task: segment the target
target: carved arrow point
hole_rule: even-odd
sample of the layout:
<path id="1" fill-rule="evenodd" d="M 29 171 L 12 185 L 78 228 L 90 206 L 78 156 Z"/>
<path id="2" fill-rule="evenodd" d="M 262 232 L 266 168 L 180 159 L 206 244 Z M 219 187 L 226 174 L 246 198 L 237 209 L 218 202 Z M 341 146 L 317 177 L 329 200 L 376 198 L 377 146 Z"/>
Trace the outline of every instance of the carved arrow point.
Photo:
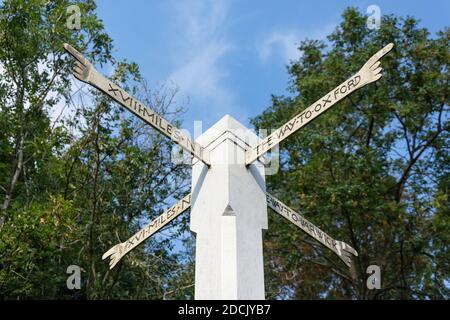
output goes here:
<path id="1" fill-rule="evenodd" d="M 230 204 L 228 204 L 224 211 L 223 216 L 234 216 L 236 215 L 233 209 Z"/>

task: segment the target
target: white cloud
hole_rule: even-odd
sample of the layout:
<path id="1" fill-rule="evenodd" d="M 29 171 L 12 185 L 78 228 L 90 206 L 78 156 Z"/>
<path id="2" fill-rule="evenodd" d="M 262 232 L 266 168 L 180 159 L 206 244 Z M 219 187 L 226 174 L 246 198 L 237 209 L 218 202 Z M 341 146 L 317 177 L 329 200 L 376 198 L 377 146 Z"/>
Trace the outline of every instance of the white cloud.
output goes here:
<path id="1" fill-rule="evenodd" d="M 57 125 L 63 120 L 70 117 L 74 114 L 73 106 L 68 105 L 63 97 L 61 97 L 59 93 L 54 90 L 50 90 L 46 96 L 46 99 L 59 99 L 55 105 L 48 109 L 48 112 L 52 125 Z M 53 72 L 47 65 L 47 61 L 53 61 L 53 55 L 49 54 L 45 60 L 39 61 L 37 65 L 37 69 L 40 74 L 46 72 L 52 76 Z M 71 88 L 71 92 L 74 92 L 78 89 L 73 79 L 70 84 Z M 29 104 L 27 100 L 26 104 L 27 108 Z"/>
<path id="2" fill-rule="evenodd" d="M 325 40 L 327 35 L 335 29 L 335 24 L 329 24 L 324 27 L 316 31 L 308 32 L 300 32 L 296 30 L 280 31 L 275 31 L 267 35 L 256 47 L 257 52 L 260 60 L 265 63 L 271 58 L 278 54 L 284 61 L 282 63 L 289 63 L 290 61 L 298 59 L 301 56 L 297 48 L 302 40 L 311 39 Z"/>
<path id="3" fill-rule="evenodd" d="M 274 32 L 269 35 L 258 49 L 259 58 L 263 61 L 267 61 L 277 48 L 279 53 L 285 61 L 289 61 L 294 59 L 298 57 L 297 47 L 299 43 L 299 39 L 297 35 L 293 32 L 284 33 Z"/>
<path id="4" fill-rule="evenodd" d="M 174 82 L 179 85 L 182 90 L 187 92 L 191 95 L 214 101 L 216 105 L 218 104 L 222 105 L 228 103 L 232 100 L 232 96 L 228 89 L 224 86 L 223 81 L 226 76 L 226 72 L 219 67 L 218 63 L 228 49 L 227 45 L 222 43 L 211 43 L 204 48 L 194 56 L 185 64 L 171 75 L 170 79 Z"/>
<path id="5" fill-rule="evenodd" d="M 210 1 L 189 0 L 191 1 L 176 2 L 178 22 L 183 36 L 183 41 L 179 45 L 175 59 L 182 62 L 168 78 L 178 85 L 183 92 L 214 107 L 221 108 L 233 104 L 234 94 L 226 87 L 225 82 L 227 75 L 226 69 L 221 66 L 222 59 L 234 48 L 224 34 L 224 27 L 228 12 L 229 2 L 224 0 Z"/>

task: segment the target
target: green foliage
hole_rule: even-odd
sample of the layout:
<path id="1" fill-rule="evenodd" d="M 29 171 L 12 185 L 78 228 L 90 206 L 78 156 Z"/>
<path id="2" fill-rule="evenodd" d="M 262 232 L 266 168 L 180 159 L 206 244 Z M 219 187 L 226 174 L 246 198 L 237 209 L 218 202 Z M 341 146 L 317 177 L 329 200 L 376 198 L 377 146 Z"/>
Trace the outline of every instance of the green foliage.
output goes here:
<path id="1" fill-rule="evenodd" d="M 418 21 L 410 17 L 404 19 L 393 16 L 383 16 L 380 30 L 367 30 L 366 17 L 353 8 L 344 11 L 342 24 L 328 37 L 328 42 L 305 41 L 298 47 L 303 56 L 289 66 L 292 97 L 273 97 L 272 105 L 261 115 L 252 120 L 257 128 L 277 128 L 358 70 L 371 55 L 391 41 L 395 44 L 393 51 L 382 59 L 383 76 L 379 81 L 356 92 L 316 120 L 281 144 L 281 171 L 268 179 L 268 190 L 326 230 L 337 239 L 347 242 L 359 252 L 353 272 L 349 271 L 336 257 L 308 239 L 297 229 L 276 216 L 271 216 L 265 240 L 268 297 L 373 299 L 380 298 L 422 299 L 427 298 L 441 299 L 449 297 L 449 246 L 448 183 L 449 175 L 448 142 L 449 40 L 450 32 L 448 28 L 431 37 L 426 29 L 419 27 Z M 366 286 L 366 268 L 372 264 L 380 265 L 382 272 L 382 289 L 370 291 Z"/>
<path id="2" fill-rule="evenodd" d="M 63 51 L 62 43 L 67 42 L 80 49 L 96 64 L 108 64 L 116 70 L 111 79 L 131 91 L 162 114 L 170 114 L 175 121 L 180 110 L 170 103 L 177 91 L 163 87 L 150 91 L 141 77 L 136 64 L 123 61 L 115 61 L 111 55 L 112 41 L 103 29 L 103 25 L 95 13 L 95 2 L 91 0 L 77 1 L 82 13 L 82 30 L 70 30 L 66 27 L 67 9 L 71 1 L 6 0 L 0 4 L 0 128 L 0 298 L 7 299 L 77 298 L 82 299 L 118 298 L 151 299 L 192 297 L 192 263 L 190 255 L 174 247 L 172 239 L 190 240 L 186 239 L 187 220 L 179 217 L 168 235 L 147 242 L 127 256 L 113 271 L 108 270 L 108 263 L 101 260 L 102 254 L 115 244 L 127 239 L 142 226 L 162 213 L 163 209 L 186 193 L 186 168 L 170 162 L 171 142 L 132 117 L 124 116 L 122 110 L 98 92 L 73 90 L 71 73 L 72 61 Z M 82 289 L 71 291 L 66 288 L 67 267 L 74 264 L 82 268 Z M 72 115 L 56 122 L 49 116 L 62 107 L 73 109 Z"/>
<path id="3" fill-rule="evenodd" d="M 63 53 L 62 44 L 68 42 L 81 51 L 95 64 L 112 66 L 116 73 L 110 78 L 175 123 L 181 110 L 172 104 L 176 91 L 165 87 L 149 90 L 136 64 L 111 57 L 112 43 L 95 11 L 94 0 L 77 1 L 82 13 L 81 31 L 66 28 L 67 8 L 73 2 L 64 0 L 4 0 L 0 7 L 0 299 L 57 299 L 180 299 L 193 297 L 193 238 L 187 235 L 187 218 L 184 214 L 158 235 L 134 250 L 111 271 L 100 256 L 113 245 L 126 239 L 187 192 L 186 169 L 169 161 L 171 142 L 135 118 L 125 115 L 114 103 L 95 91 L 73 90 L 70 72 L 73 62 Z M 352 273 L 334 256 L 277 215 L 270 215 L 270 227 L 265 236 L 266 284 L 267 298 L 337 299 L 418 298 L 449 299 L 449 207 L 448 98 L 449 30 L 445 29 L 433 37 L 412 18 L 383 17 L 380 30 L 367 30 L 364 15 L 351 8 L 344 12 L 342 24 L 329 36 L 329 42 L 305 41 L 299 47 L 303 57 L 289 66 L 291 97 L 273 97 L 272 105 L 252 122 L 258 128 L 276 128 L 358 70 L 368 57 L 389 42 L 395 42 L 395 49 L 383 59 L 384 77 L 347 98 L 331 110 L 282 143 L 281 171 L 268 179 L 268 190 L 338 239 L 347 242 L 360 252 Z M 73 264 L 82 267 L 82 290 L 72 292 L 66 288 L 66 268 Z M 382 290 L 369 291 L 366 287 L 366 267 L 372 264 L 380 265 L 382 272 Z M 61 121 L 52 121 L 50 115 L 62 106 L 72 107 L 73 115 Z"/>
<path id="4" fill-rule="evenodd" d="M 35 202 L 26 208 L 14 208 L 10 211 L 13 215 L 3 227 L 3 231 L 8 233 L 2 235 L 0 244 L 1 260 L 0 282 L 2 287 L 2 297 L 64 297 L 65 270 L 71 263 L 70 258 L 77 252 L 69 252 L 74 249 L 74 244 L 79 241 L 78 236 L 79 229 L 76 223 L 76 215 L 71 202 L 63 199 L 62 197 L 49 195 L 49 202 Z"/>

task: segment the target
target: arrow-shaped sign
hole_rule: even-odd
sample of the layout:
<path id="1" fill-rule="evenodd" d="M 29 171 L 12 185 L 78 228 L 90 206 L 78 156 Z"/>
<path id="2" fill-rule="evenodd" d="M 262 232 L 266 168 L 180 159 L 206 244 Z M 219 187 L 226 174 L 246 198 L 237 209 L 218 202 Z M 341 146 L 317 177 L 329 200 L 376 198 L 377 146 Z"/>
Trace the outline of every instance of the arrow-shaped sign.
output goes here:
<path id="1" fill-rule="evenodd" d="M 114 246 L 103 255 L 102 258 L 103 260 L 110 257 L 110 269 L 114 268 L 114 267 L 120 260 L 124 256 L 129 252 L 139 245 L 145 240 L 154 234 L 164 226 L 174 219 L 190 207 L 191 203 L 191 194 L 189 194 L 179 201 L 179 202 L 163 213 L 149 224 L 127 240 L 126 242 L 120 243 Z"/>
<path id="2" fill-rule="evenodd" d="M 350 268 L 352 264 L 351 255 L 358 255 L 356 251 L 349 245 L 341 241 L 337 241 L 310 222 L 301 215 L 293 210 L 276 198 L 268 193 L 266 193 L 267 205 L 281 215 L 300 228 L 309 235 L 331 250 Z M 129 252 L 139 245 L 186 210 L 190 208 L 191 202 L 191 194 L 188 194 L 176 204 L 162 214 L 145 227 L 139 231 L 125 242 L 115 245 L 102 256 L 103 260 L 110 257 L 110 269 L 113 269 L 118 262 Z"/>
<path id="3" fill-rule="evenodd" d="M 267 202 L 268 206 L 301 229 L 309 235 L 331 250 L 351 269 L 353 261 L 351 255 L 358 256 L 357 251 L 344 242 L 335 240 L 316 226 L 310 222 L 301 215 L 293 210 L 270 194 L 266 193 Z"/>
<path id="4" fill-rule="evenodd" d="M 87 59 L 78 51 L 68 44 L 64 44 L 64 48 L 70 55 L 76 59 L 74 70 L 74 75 L 77 79 L 86 83 L 98 89 L 126 108 L 141 119 L 168 137 L 178 144 L 184 149 L 210 167 L 209 155 L 209 151 L 191 139 L 179 129 L 173 125 L 167 120 L 129 94 L 99 73 Z"/>
<path id="5" fill-rule="evenodd" d="M 382 77 L 379 59 L 389 52 L 393 47 L 393 43 L 390 43 L 371 57 L 357 73 L 318 100 L 302 112 L 297 115 L 260 142 L 259 144 L 246 152 L 246 164 L 249 165 L 258 158 L 292 134 L 323 113 L 339 101 L 351 93 L 361 88 L 367 84 L 374 82 Z"/>

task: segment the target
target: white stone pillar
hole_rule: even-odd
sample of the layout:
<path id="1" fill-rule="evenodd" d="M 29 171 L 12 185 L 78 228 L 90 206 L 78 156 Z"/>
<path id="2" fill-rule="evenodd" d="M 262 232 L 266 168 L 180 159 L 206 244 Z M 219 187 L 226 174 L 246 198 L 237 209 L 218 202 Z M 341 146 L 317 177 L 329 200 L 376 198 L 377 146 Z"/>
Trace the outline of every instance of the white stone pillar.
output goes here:
<path id="1" fill-rule="evenodd" d="M 263 164 L 257 161 L 248 167 L 245 166 L 245 149 L 257 144 L 258 137 L 232 117 L 226 115 L 212 127 L 195 140 L 210 151 L 211 168 L 198 161 L 194 161 L 192 170 L 191 229 L 196 235 L 195 290 L 195 299 L 265 299 L 264 284 L 262 230 L 267 228 L 267 206 L 266 202 L 264 168 Z"/>

